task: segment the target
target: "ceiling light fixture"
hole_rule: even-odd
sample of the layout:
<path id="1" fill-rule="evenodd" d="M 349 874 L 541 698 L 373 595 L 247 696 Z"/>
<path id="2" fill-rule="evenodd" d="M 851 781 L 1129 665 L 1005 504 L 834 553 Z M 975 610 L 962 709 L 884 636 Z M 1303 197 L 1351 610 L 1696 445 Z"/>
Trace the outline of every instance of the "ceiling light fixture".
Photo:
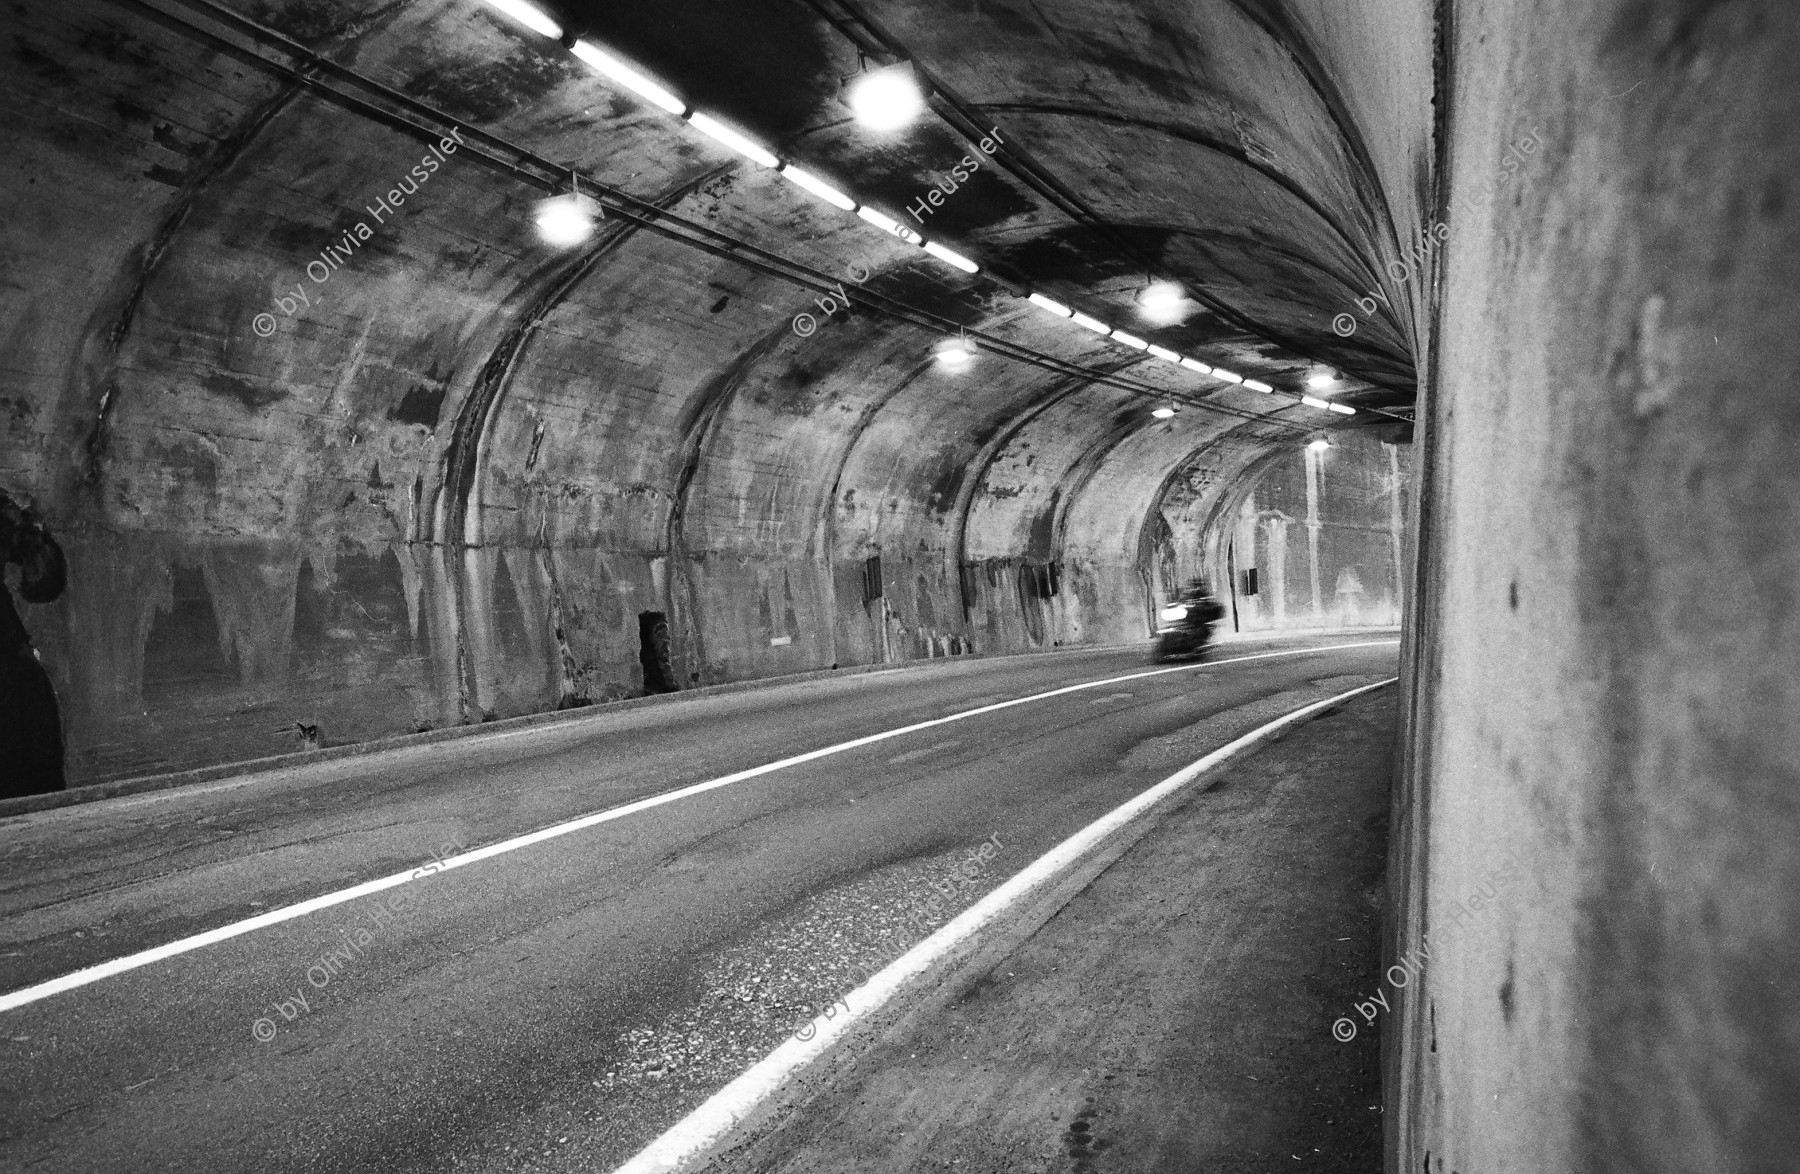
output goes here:
<path id="1" fill-rule="evenodd" d="M 1148 286 L 1138 297 L 1140 312 L 1147 319 L 1157 324 L 1168 325 L 1180 322 L 1184 316 L 1186 298 L 1181 286 L 1173 282 L 1159 281 Z"/>
<path id="2" fill-rule="evenodd" d="M 562 29 L 555 20 L 527 0 L 485 0 L 489 6 L 535 32 L 553 39 L 561 39 Z"/>
<path id="3" fill-rule="evenodd" d="M 1321 437 L 1309 442 L 1306 447 L 1310 450 L 1316 452 L 1321 452 L 1332 447 L 1330 442 L 1327 438 Z"/>
<path id="4" fill-rule="evenodd" d="M 1176 414 L 1176 410 L 1171 407 L 1158 407 L 1151 412 L 1152 416 L 1159 419 L 1167 419 L 1171 418 Z"/>
<path id="5" fill-rule="evenodd" d="M 1301 402 L 1306 405 L 1323 410 L 1331 408 L 1331 406 L 1329 402 L 1319 398 L 1309 395 L 1301 395 Z"/>
<path id="6" fill-rule="evenodd" d="M 1272 393 L 1274 389 L 1271 385 L 1261 381 L 1252 379 L 1247 379 L 1243 381 L 1243 386 L 1249 389 L 1262 393 Z"/>
<path id="7" fill-rule="evenodd" d="M 863 206 L 816 175 L 782 161 L 771 151 L 731 125 L 688 106 L 678 95 L 623 59 L 585 39 L 565 36 L 561 24 L 529 0 L 485 0 L 489 7 L 537 33 L 560 41 L 579 59 L 604 76 L 664 110 L 686 120 L 703 133 L 763 167 L 773 169 L 807 191 L 928 252 L 967 273 L 980 272 L 976 262 L 932 241 L 878 211 Z M 847 98 L 861 123 L 875 129 L 896 129 L 915 118 L 926 106 L 925 92 L 911 63 L 903 62 L 862 73 L 846 82 Z M 538 202 L 534 219 L 542 239 L 561 248 L 577 244 L 593 235 L 594 220 L 605 218 L 600 202 L 575 191 Z M 1169 362 L 1265 393 L 1273 390 L 1268 384 L 1212 367 L 1132 335 L 1114 331 L 1108 324 L 1033 292 L 1027 298 L 1041 308 Z M 1179 322 L 1190 303 L 1177 282 L 1151 282 L 1137 298 L 1144 316 L 1159 322 Z M 939 351 L 938 357 L 955 370 L 973 361 L 974 347 L 965 339 Z M 1352 416 L 1356 409 L 1303 395 L 1303 403 Z M 1324 369 L 1308 377 L 1309 387 L 1322 388 L 1335 383 L 1335 372 Z M 1173 407 L 1152 412 L 1162 419 L 1174 415 Z M 1329 447 L 1329 441 L 1319 440 L 1317 447 Z"/>
<path id="8" fill-rule="evenodd" d="M 689 115 L 688 121 L 697 129 L 764 167 L 775 168 L 780 164 L 776 156 L 738 130 L 703 112 L 696 111 Z"/>
<path id="9" fill-rule="evenodd" d="M 954 372 L 964 370 L 971 364 L 975 356 L 975 348 L 965 335 L 939 343 L 935 353 L 935 358 L 949 370 Z"/>
<path id="10" fill-rule="evenodd" d="M 573 55 L 610 80 L 666 111 L 679 117 L 685 113 L 686 105 L 679 97 L 646 74 L 610 53 L 585 40 L 578 40 L 571 49 Z"/>
<path id="11" fill-rule="evenodd" d="M 845 211 L 855 211 L 856 203 L 852 198 L 828 184 L 818 177 L 790 163 L 782 165 L 779 173 L 791 182 L 827 202 Z"/>
<path id="12" fill-rule="evenodd" d="M 858 122 L 869 129 L 884 133 L 898 130 L 914 121 L 925 108 L 925 99 L 911 62 L 904 62 L 860 73 L 847 84 L 846 99 Z"/>
<path id="13" fill-rule="evenodd" d="M 965 273 L 973 274 L 979 271 L 979 267 L 976 263 L 961 255 L 933 241 L 926 241 L 923 246 L 926 251 Z"/>
<path id="14" fill-rule="evenodd" d="M 596 219 L 604 219 L 604 210 L 596 200 L 579 192 L 577 181 L 571 173 L 572 186 L 570 192 L 539 201 L 534 208 L 534 220 L 540 239 L 553 247 L 566 248 L 578 245 L 592 236 Z"/>

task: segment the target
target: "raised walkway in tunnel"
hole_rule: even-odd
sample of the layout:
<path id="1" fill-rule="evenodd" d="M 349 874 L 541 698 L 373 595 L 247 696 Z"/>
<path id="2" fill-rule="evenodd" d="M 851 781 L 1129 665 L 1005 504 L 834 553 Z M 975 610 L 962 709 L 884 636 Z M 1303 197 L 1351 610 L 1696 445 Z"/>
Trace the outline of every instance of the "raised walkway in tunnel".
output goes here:
<path id="1" fill-rule="evenodd" d="M 997 847 L 931 919 L 944 920 L 1182 765 L 1280 713 L 1391 676 L 1397 645 L 1389 638 L 1240 642 L 1211 662 L 1151 669 L 1137 650 L 954 662 L 778 685 L 18 816 L 8 822 L 0 916 L 0 1039 L 13 1085 L 0 1121 L 0 1157 L 34 1170 L 596 1170 L 619 1165 L 807 1023 L 805 1012 L 893 943 L 928 937 L 916 910 L 986 840 Z M 1309 1035 L 1333 1050 L 1327 1014 L 1374 963 L 1373 908 L 1357 902 L 1381 849 L 1375 811 L 1386 766 L 1364 754 L 1357 787 L 1316 790 L 1311 767 L 1232 785 L 1170 818 L 1200 818 L 1232 851 L 1157 888 L 1170 899 L 1210 875 L 1241 896 L 1278 894 L 1299 917 L 1290 943 L 1262 955 L 1316 998 L 1307 1024 L 1270 1024 L 1276 1041 Z M 1018 955 L 1022 964 L 1054 947 L 1070 966 L 1152 968 L 1205 943 L 1141 930 L 1077 956 L 1036 938 Z M 1360 704 L 1306 734 L 1355 756 L 1370 741 Z M 1211 852 L 1187 832 L 1156 832 L 1127 861 L 1157 872 L 1168 853 Z M 1104 894 L 1131 873 L 1114 871 L 1045 931 L 1128 908 Z M 1193 907 L 1226 943 L 1255 904 L 1205 906 Z M 1042 1036 L 1045 1055 L 1080 1043 L 1077 1015 Z M 1199 1030 L 1189 999 L 1158 1012 L 1173 1031 Z M 1246 950 L 1220 976 L 1256 972 L 1258 950 Z M 1338 848 L 1308 856 L 1309 825 Z M 378 894 L 366 887 L 394 874 L 415 880 Z M 920 1165 L 957 1157 L 926 1146 Z"/>

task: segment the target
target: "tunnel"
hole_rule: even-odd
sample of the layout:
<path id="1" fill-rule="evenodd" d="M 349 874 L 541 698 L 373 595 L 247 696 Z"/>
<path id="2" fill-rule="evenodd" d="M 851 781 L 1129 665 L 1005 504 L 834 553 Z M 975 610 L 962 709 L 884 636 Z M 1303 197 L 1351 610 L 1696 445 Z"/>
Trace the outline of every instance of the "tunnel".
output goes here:
<path id="1" fill-rule="evenodd" d="M 1800 399 L 1795 398 L 1800 10 L 1777 0 L 1190 0 L 664 0 L 9 0 L 5 13 L 0 539 L 8 560 L 0 688 L 0 839 L 12 839 L 11 1016 L 42 1013 L 114 956 L 97 946 L 157 876 L 158 804 L 214 803 L 245 855 L 209 839 L 191 867 L 260 898 L 189 915 L 184 888 L 144 907 L 161 940 L 218 934 L 420 856 L 372 845 L 261 882 L 253 862 L 376 836 L 385 816 L 357 823 L 359 764 L 409 752 L 527 772 L 417 809 L 438 863 L 485 841 L 602 807 L 539 808 L 576 785 L 522 747 L 602 722 L 622 756 L 679 705 L 718 709 L 642 764 L 643 797 L 752 764 L 692 765 L 715 742 L 759 748 L 799 712 L 738 729 L 737 707 L 990 672 L 1058 674 L 1140 653 L 1197 592 L 1219 602 L 1212 656 L 1392 643 L 1362 772 L 1380 808 L 1341 849 L 1368 859 L 1367 955 L 1350 967 L 1384 1007 L 1346 1020 L 1369 1055 L 1368 1153 L 1308 1156 L 1301 1168 L 1400 1171 L 1783 1171 L 1800 1161 L 1800 611 Z M 1330 747 L 1367 699 L 1326 703 L 1293 680 L 1278 694 L 1326 715 L 1258 755 Z M 1092 1148 L 1085 1124 L 1053 1169 L 1191 1168 Z M 746 832 L 734 825 L 643 865 L 665 879 Z M 300 778 L 272 814 L 238 818 L 228 798 Z M 36 1051 L 13 1092 L 80 1081 Z M 34 1101 L 6 1130 L 50 1138 L 57 1117 Z M 998 683 L 965 690 L 970 712 L 1019 703 Z M 263 841 L 303 810 L 324 822 L 279 849 Z M 659 1006 L 679 984 L 644 974 L 619 983 Z M 470 1145 L 468 1165 L 521 1170 L 524 1159 Z M 107 910 L 61 924 L 53 911 L 77 896 Z M 1307 682 L 1366 686 L 1341 665 Z M 916 705 L 886 725 L 950 720 Z"/>

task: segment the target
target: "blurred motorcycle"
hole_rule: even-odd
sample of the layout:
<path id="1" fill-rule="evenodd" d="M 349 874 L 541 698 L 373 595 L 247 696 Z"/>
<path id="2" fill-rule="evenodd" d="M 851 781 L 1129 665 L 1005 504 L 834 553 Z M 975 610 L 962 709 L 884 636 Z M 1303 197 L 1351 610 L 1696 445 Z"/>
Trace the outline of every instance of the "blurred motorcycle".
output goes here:
<path id="1" fill-rule="evenodd" d="M 1211 639 L 1213 625 L 1223 618 L 1225 609 L 1202 582 L 1197 581 L 1178 599 L 1160 611 L 1152 657 L 1153 661 L 1160 663 L 1179 656 L 1200 655 Z"/>

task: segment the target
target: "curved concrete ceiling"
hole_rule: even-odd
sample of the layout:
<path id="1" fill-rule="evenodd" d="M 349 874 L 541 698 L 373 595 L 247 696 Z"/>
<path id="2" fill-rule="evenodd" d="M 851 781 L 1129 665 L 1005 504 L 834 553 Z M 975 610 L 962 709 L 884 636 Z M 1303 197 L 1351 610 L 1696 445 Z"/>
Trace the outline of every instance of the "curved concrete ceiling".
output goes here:
<path id="1" fill-rule="evenodd" d="M 738 560 L 850 560 L 878 551 L 932 562 L 938 580 L 982 559 L 1072 559 L 1126 566 L 1167 478 L 1202 449 L 1232 470 L 1325 427 L 1367 425 L 1410 415 L 1419 293 L 1401 243 L 1417 237 L 1431 179 L 1431 26 L 1424 0 L 1355 6 L 1308 0 L 1144 4 L 1080 0 L 886 4 L 877 13 L 845 0 L 546 4 L 565 27 L 638 62 L 685 97 L 899 219 L 968 152 L 985 163 L 926 217 L 923 230 L 982 264 L 972 277 L 803 192 L 594 74 L 562 47 L 473 0 L 381 4 L 313 0 L 83 0 L 19 11 L 7 152 L 22 176 L 5 232 L 13 418 L 3 474 L 65 534 L 155 534 L 164 563 L 198 543 L 260 543 L 283 570 L 342 548 L 535 546 Z M 1086 332 L 1025 302 L 1034 289 L 1167 347 L 1297 393 L 1311 370 L 1337 369 L 1353 420 L 1192 373 Z M 910 129 L 879 139 L 852 122 L 840 86 L 861 67 L 901 59 L 931 80 L 933 109 Z M 609 208 L 600 233 L 573 252 L 547 248 L 532 231 L 531 206 L 574 176 Z M 1178 282 L 1188 297 L 1182 322 L 1150 324 L 1134 301 L 1152 279 Z M 982 345 L 972 369 L 952 375 L 931 348 L 961 329 Z M 118 548 L 94 549 L 87 573 L 129 582 Z"/>

